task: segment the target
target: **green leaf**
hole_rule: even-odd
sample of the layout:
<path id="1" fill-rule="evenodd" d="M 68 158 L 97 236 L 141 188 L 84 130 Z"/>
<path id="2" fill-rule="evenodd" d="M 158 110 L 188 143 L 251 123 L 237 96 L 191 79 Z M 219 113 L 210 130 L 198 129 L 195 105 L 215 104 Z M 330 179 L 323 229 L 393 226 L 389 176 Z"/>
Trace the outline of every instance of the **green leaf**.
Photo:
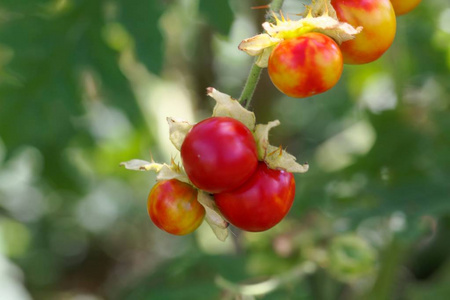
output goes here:
<path id="1" fill-rule="evenodd" d="M 213 26 L 218 32 L 224 35 L 228 35 L 230 29 L 234 18 L 233 13 L 229 4 L 229 0 L 220 0 L 216 1 L 204 0 L 200 0 L 200 11 L 206 18 L 207 22 Z"/>
<path id="2" fill-rule="evenodd" d="M 138 59 L 145 64 L 150 71 L 156 74 L 159 74 L 162 68 L 163 60 L 163 37 L 159 29 L 158 23 L 164 8 L 163 1 L 157 0 L 119 0 L 121 13 L 119 19 L 134 38 Z"/>
<path id="3" fill-rule="evenodd" d="M 85 137 L 90 135 L 86 127 L 78 121 L 86 113 L 83 101 L 87 92 L 82 75 L 87 72 L 94 77 L 99 90 L 96 100 L 111 103 L 120 108 L 131 118 L 139 120 L 140 113 L 128 82 L 122 73 L 118 64 L 119 53 L 109 48 L 102 39 L 102 30 L 105 24 L 102 2 L 85 0 L 74 2 L 66 9 L 59 11 L 48 9 L 49 1 L 22 4 L 10 3 L 2 7 L 6 17 L 0 29 L 0 38 L 3 48 L 10 49 L 13 55 L 0 72 L 8 75 L 0 77 L 0 135 L 7 146 L 9 153 L 24 145 L 30 145 L 39 149 L 44 156 L 44 176 L 60 187 L 72 189 L 76 186 L 73 181 L 75 177 L 69 162 L 62 154 L 75 137 L 82 137 L 85 145 L 91 145 L 92 139 Z"/>

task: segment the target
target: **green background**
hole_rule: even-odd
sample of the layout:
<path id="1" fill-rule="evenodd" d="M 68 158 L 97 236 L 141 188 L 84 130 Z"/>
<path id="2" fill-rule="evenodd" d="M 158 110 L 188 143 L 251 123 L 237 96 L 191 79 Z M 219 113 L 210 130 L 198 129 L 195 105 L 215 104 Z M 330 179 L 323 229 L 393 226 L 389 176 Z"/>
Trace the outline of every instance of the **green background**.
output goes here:
<path id="1" fill-rule="evenodd" d="M 309 173 L 296 175 L 297 189 L 295 202 L 287 218 L 273 229 L 263 233 L 244 233 L 233 227 L 227 243 L 218 242 L 208 227 L 203 225 L 195 234 L 182 237 L 171 236 L 157 229 L 147 217 L 146 197 L 155 180 L 155 174 L 128 171 L 118 166 L 120 162 L 136 158 L 166 162 L 179 155 L 169 142 L 166 116 L 182 118 L 194 123 L 211 115 L 213 101 L 205 96 L 206 87 L 212 87 L 238 98 L 253 59 L 236 48 L 241 40 L 260 33 L 265 11 L 250 8 L 268 3 L 260 1 L 151 0 L 0 0 L 0 299 L 254 299 L 295 299 L 448 299 L 450 295 L 450 97 L 450 8 L 447 0 L 424 1 L 412 13 L 397 18 L 397 35 L 394 43 L 379 61 L 365 65 L 345 67 L 339 83 L 328 92 L 306 99 L 294 99 L 284 96 L 273 86 L 264 69 L 252 103 L 259 124 L 278 119 L 282 124 L 271 132 L 271 144 L 283 146 L 300 161 L 310 163 Z M 282 12 L 293 19 L 304 9 L 303 1 L 286 0 Z M 313 273 L 302 274 L 295 271 L 306 263 L 314 263 L 317 267 Z M 254 293 L 244 289 L 242 284 L 258 284 Z"/>

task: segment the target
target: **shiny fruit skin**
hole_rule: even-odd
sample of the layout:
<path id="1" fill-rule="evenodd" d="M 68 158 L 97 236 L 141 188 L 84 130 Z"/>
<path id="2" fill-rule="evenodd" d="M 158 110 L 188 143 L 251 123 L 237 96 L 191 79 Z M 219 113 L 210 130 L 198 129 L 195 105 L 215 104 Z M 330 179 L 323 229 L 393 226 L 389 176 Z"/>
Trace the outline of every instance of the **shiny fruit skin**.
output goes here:
<path id="1" fill-rule="evenodd" d="M 281 221 L 287 214 L 292 205 L 295 194 L 295 183 L 294 176 L 290 173 L 285 171 L 269 169 L 264 162 L 259 162 L 257 170 L 251 178 L 243 185 L 235 190 L 214 195 L 216 204 L 219 210 L 228 221 L 235 226 L 243 230 L 254 232 L 264 231 L 270 229 Z"/>
<path id="2" fill-rule="evenodd" d="M 178 235 L 186 235 L 196 230 L 202 222 L 205 214 L 205 209 L 197 200 L 197 190 L 190 185 L 174 179 L 157 182 L 150 191 L 147 203 L 147 209 L 150 217 L 154 224 L 161 229 L 171 234 Z"/>
<path id="3" fill-rule="evenodd" d="M 331 88 L 338 82 L 343 70 L 343 60 L 341 52 L 338 45 L 329 37 L 320 33 L 311 32 L 295 38 L 284 40 L 276 46 L 269 57 L 268 68 L 268 72 L 272 82 L 279 90 L 290 97 L 299 98 L 304 98 L 327 91 Z"/>
<path id="4" fill-rule="evenodd" d="M 395 37 L 396 29 L 396 17 L 392 6 L 390 0 L 332 0 L 331 3 L 335 10 L 338 18 L 342 22 L 346 22 L 355 27 L 362 26 L 363 30 L 355 36 L 355 39 L 344 42 L 340 46 L 344 59 L 344 63 L 349 64 L 363 64 L 371 62 L 379 58 L 391 45 Z"/>
<path id="5" fill-rule="evenodd" d="M 234 189 L 243 184 L 254 172 L 258 163 L 256 143 L 251 132 L 244 124 L 237 120 L 229 117 L 211 117 L 195 125 L 186 136 L 181 148 L 181 156 L 185 170 L 189 178 L 194 185 L 199 188 L 210 193 L 218 193 Z"/>
<path id="6" fill-rule="evenodd" d="M 406 14 L 413 10 L 415 8 L 420 4 L 421 0 L 391 0 L 391 3 L 397 16 Z"/>

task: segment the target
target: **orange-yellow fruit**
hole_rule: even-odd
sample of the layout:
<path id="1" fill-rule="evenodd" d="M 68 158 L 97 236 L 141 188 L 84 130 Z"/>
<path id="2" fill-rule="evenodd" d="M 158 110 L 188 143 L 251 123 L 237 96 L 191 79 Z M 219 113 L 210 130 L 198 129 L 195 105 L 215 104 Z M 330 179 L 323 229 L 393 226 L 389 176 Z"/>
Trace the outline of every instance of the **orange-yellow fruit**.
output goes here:
<path id="1" fill-rule="evenodd" d="M 190 185 L 174 179 L 156 182 L 149 194 L 147 205 L 148 212 L 151 219 L 157 227 L 169 233 L 176 235 L 186 235 L 196 230 L 202 222 L 205 214 L 205 209 L 197 200 L 197 190 Z"/>
<path id="2" fill-rule="evenodd" d="M 343 61 L 341 52 L 338 45 L 329 37 L 320 33 L 310 32 L 295 38 L 284 40 L 276 46 L 269 57 L 268 68 L 268 72 L 272 82 L 280 91 L 291 97 L 302 98 L 325 92 L 331 88 L 338 82 L 343 70 Z"/>
<path id="3" fill-rule="evenodd" d="M 391 0 L 392 5 L 397 16 L 409 13 L 411 11 L 415 8 L 420 4 L 421 0 Z"/>
<path id="4" fill-rule="evenodd" d="M 394 39 L 396 31 L 396 17 L 390 0 L 332 0 L 331 3 L 336 11 L 337 16 L 340 21 L 348 23 L 355 27 L 362 26 L 363 28 L 362 32 L 356 35 L 355 39 L 344 42 L 340 46 L 344 59 L 344 63 L 349 64 L 363 64 L 371 62 L 379 58 L 391 45 Z"/>

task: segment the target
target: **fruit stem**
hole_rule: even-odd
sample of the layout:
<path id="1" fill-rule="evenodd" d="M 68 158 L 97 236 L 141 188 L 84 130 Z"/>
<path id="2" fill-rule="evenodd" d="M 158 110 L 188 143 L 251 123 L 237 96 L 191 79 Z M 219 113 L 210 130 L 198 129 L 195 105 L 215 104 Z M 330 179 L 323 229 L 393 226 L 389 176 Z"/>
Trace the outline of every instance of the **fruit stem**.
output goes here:
<path id="1" fill-rule="evenodd" d="M 250 72 L 243 90 L 239 99 L 239 102 L 244 103 L 245 101 L 245 107 L 247 108 L 249 107 L 255 90 L 261 74 L 262 68 L 261 68 L 254 63 L 253 64 L 250 71 Z"/>
<path id="2" fill-rule="evenodd" d="M 262 69 L 253 62 L 250 72 L 243 90 L 239 99 L 240 104 L 245 102 L 245 106 L 248 110 L 255 90 L 261 74 Z M 276 12 L 280 11 L 283 4 L 284 0 L 273 0 L 270 5 L 270 10 Z M 268 12 L 266 15 L 266 20 L 269 21 L 272 19 L 272 15 Z"/>
<path id="3" fill-rule="evenodd" d="M 317 269 L 316 264 L 310 261 L 305 261 L 287 272 L 258 283 L 246 284 L 235 283 L 227 280 L 219 275 L 215 278 L 215 282 L 219 287 L 228 292 L 237 296 L 255 296 L 267 294 L 283 286 L 299 282 L 307 276 L 313 274 Z"/>
<path id="4" fill-rule="evenodd" d="M 273 0 L 270 5 L 270 9 L 273 11 L 278 13 L 280 11 L 283 4 L 284 0 Z"/>

